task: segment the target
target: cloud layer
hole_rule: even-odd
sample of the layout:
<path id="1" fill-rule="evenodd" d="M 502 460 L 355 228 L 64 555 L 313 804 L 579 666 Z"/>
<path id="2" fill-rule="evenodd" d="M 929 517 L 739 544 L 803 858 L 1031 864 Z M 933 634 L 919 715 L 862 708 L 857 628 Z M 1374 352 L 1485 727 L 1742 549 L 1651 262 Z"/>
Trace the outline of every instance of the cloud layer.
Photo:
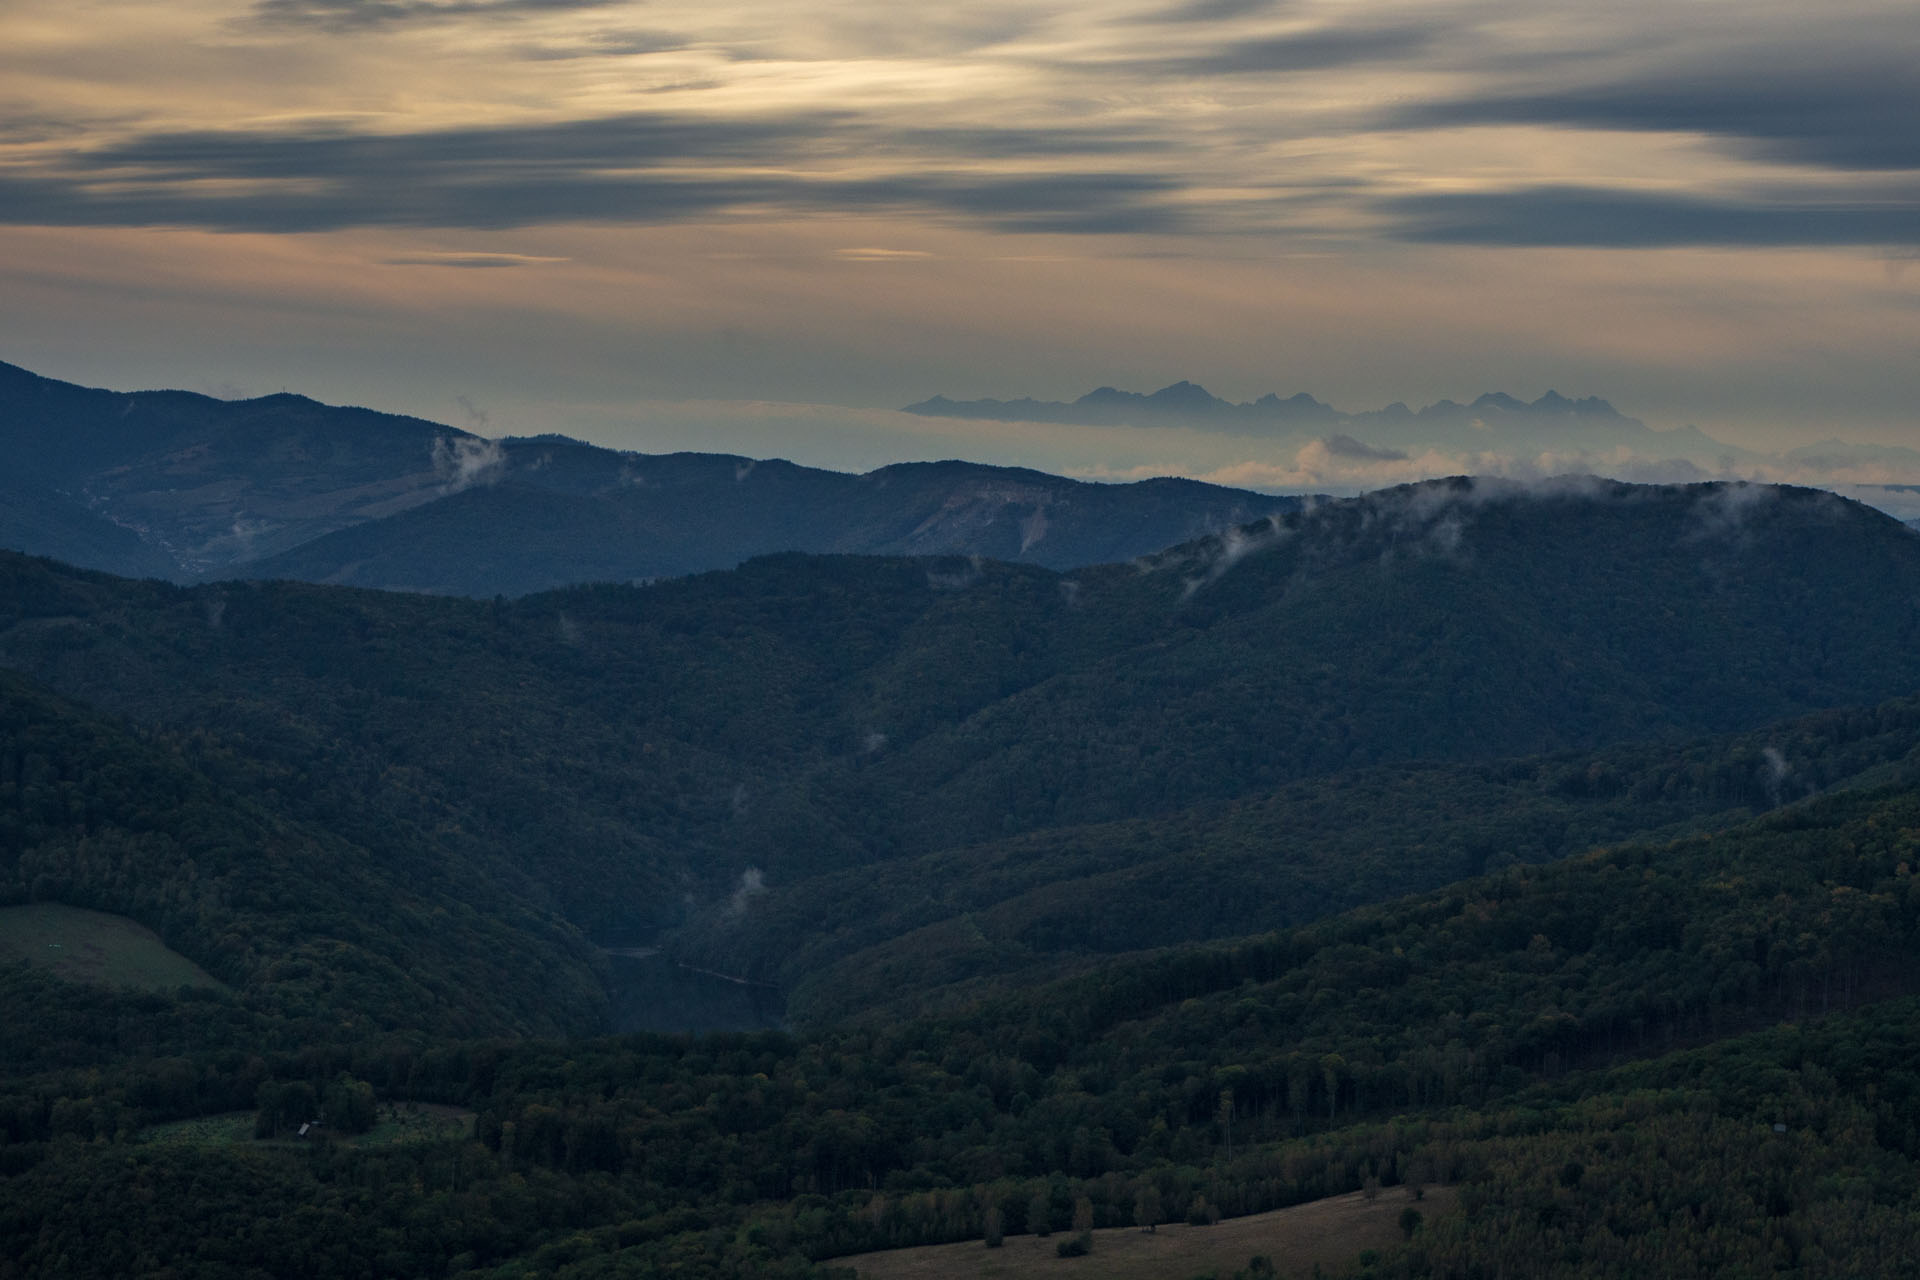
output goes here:
<path id="1" fill-rule="evenodd" d="M 1255 233 L 1350 243 L 1376 238 L 1534 245 L 1756 244 L 1913 245 L 1920 203 L 1920 72 L 1887 49 L 1920 46 L 1920 11 L 1863 7 L 1849 20 L 1825 12 L 1812 48 L 1800 9 L 1770 4 L 1624 11 L 1610 24 L 1510 5 L 1277 4 L 1212 0 L 1138 10 L 1120 5 L 965 6 L 943 20 L 910 21 L 877 0 L 844 0 L 799 11 L 740 2 L 699 9 L 612 0 L 259 0 L 238 19 L 207 3 L 181 6 L 182 29 L 227 42 L 206 59 L 239 81 L 248 56 L 334 72 L 355 96 L 396 105 L 329 117 L 314 84 L 290 103 L 253 88 L 254 111 L 180 128 L 209 104 L 175 85 L 132 120 L 103 127 L 76 112 L 85 75 L 49 76 L 7 139 L 0 217 L 13 224 L 176 226 L 297 233 L 357 226 L 480 227 L 908 213 L 1005 229 L 1106 235 Z M 1583 170 L 1568 132 L 1602 135 L 1612 156 L 1650 161 L 1623 174 Z M 400 81 L 408 52 L 435 52 L 459 86 Z M 1475 134 L 1504 138 L 1475 164 Z M 431 112 L 397 105 L 425 96 Z"/>
<path id="2" fill-rule="evenodd" d="M 1102 383 L 1286 384 L 1376 404 L 1487 387 L 1580 386 L 1666 422 L 1721 426 L 1756 407 L 1810 439 L 1851 421 L 1909 430 L 1920 378 L 1905 368 L 1920 337 L 1920 80 L 1920 8 L 1878 0 L 1577 4 L 1531 0 L 972 0 L 933 9 L 859 0 L 201 0 L 142 6 L 12 0 L 0 36 L 0 356 L 99 380 L 270 382 L 345 393 L 374 376 L 389 402 L 428 408 L 451 384 L 560 416 L 630 399 L 758 397 L 883 406 L 931 394 L 1059 397 Z M 93 369 L 116 345 L 140 347 L 147 362 Z"/>

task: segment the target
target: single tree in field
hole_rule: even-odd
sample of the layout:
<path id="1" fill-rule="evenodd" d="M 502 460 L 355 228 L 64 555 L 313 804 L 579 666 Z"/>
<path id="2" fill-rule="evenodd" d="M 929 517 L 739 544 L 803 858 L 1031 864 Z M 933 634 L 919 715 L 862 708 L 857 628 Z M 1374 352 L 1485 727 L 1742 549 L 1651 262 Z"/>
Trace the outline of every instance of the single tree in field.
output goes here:
<path id="1" fill-rule="evenodd" d="M 1137 1193 L 1134 1202 L 1134 1223 L 1148 1233 L 1156 1233 L 1158 1220 L 1164 1214 L 1160 1195 L 1156 1187 L 1149 1183 L 1142 1186 Z"/>
<path id="2" fill-rule="evenodd" d="M 1043 1187 L 1034 1193 L 1029 1205 L 1027 1217 L 1028 1231 L 1037 1236 L 1044 1237 L 1049 1235 L 1052 1227 L 1051 1216 L 1052 1210 L 1050 1193 Z"/>
<path id="3" fill-rule="evenodd" d="M 1093 1207 L 1090 1198 L 1083 1196 L 1075 1201 L 1072 1223 L 1074 1234 L 1070 1240 L 1061 1241 L 1057 1251 L 1061 1257 L 1084 1256 L 1092 1250 Z"/>

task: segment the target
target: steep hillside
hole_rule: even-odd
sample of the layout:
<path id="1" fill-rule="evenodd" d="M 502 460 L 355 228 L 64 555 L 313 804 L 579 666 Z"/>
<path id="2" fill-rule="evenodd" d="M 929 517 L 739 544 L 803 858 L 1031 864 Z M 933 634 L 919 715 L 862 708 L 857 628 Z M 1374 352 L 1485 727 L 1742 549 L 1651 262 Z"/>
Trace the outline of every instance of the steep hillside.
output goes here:
<path id="1" fill-rule="evenodd" d="M 956 462 L 894 465 L 861 476 L 722 455 L 618 453 L 559 438 L 503 441 L 484 483 L 384 520 L 370 522 L 228 571 L 234 576 L 301 580 L 473 596 L 521 595 L 578 582 L 633 582 L 736 566 L 750 557 L 785 551 L 898 555 L 957 554 L 1065 568 L 1127 560 L 1300 506 L 1298 501 L 1169 478 L 1119 485 L 1082 483 L 1036 472 Z"/>
<path id="2" fill-rule="evenodd" d="M 35 482 L 30 475 L 17 471 L 0 478 L 0 547 L 31 551 L 70 563 L 135 578 L 176 576 L 180 569 L 171 556 L 142 540 L 139 535 L 88 508 L 85 502 L 51 486 Z"/>
<path id="3" fill-rule="evenodd" d="M 464 432 L 415 419 L 352 408 L 335 408 L 287 393 L 238 402 L 178 391 L 117 392 L 79 387 L 0 363 L 0 448 L 20 482 L 31 482 L 50 500 L 61 497 L 136 535 L 149 554 L 163 557 L 172 575 L 185 577 L 290 547 L 326 532 L 437 497 L 455 475 L 461 450 L 480 442 Z M 43 554 L 72 554 L 86 547 L 35 525 L 12 530 L 8 545 Z M 109 558 L 82 561 L 112 569 Z"/>
<path id="4" fill-rule="evenodd" d="M 187 762 L 192 750 L 178 740 L 143 740 L 8 673 L 0 673 L 0 905 L 47 902 L 114 913 L 152 928 L 164 943 L 233 988 L 232 997 L 183 993 L 179 1002 L 105 991 L 54 996 L 43 974 L 16 968 L 0 979 L 0 1017 L 13 1029 L 0 1056 L 8 1070 L 142 1053 L 176 1052 L 212 1038 L 283 1047 L 391 1030 L 451 1034 L 583 1032 L 602 1025 L 605 1007 L 591 952 L 573 929 L 525 900 L 538 894 L 509 867 L 457 863 L 419 826 L 397 827 L 362 845 L 286 816 L 271 788 L 243 796 L 210 780 Z M 225 750 L 203 729 L 193 746 L 204 752 Z"/>
<path id="5" fill-rule="evenodd" d="M 1871 785 L 1915 764 L 1920 747 L 1920 701 L 1909 699 L 1876 708 L 1823 713 L 1749 734 L 1476 765 L 1379 767 L 1292 783 L 1269 793 L 1158 818 L 1059 828 L 783 883 L 738 911 L 712 911 L 673 935 L 674 949 L 712 966 L 775 976 L 792 987 L 789 1012 L 810 1025 L 857 1018 L 872 1022 L 1097 965 L 1117 953 L 1287 927 L 1505 866 L 1547 862 L 1627 839 L 1662 839 L 1739 824 L 1759 812 L 1836 787 Z"/>
<path id="6" fill-rule="evenodd" d="M 1596 482 L 1541 488 L 1457 479 L 1386 491 L 1178 549 L 1138 566 L 1088 570 L 1069 576 L 1053 609 L 955 664 L 910 648 L 878 672 L 870 726 L 888 740 L 871 762 L 832 780 L 834 808 L 852 814 L 891 810 L 903 847 L 921 850 L 1048 826 L 1170 811 L 1307 776 L 1395 761 L 1480 759 L 1757 726 L 1817 707 L 1876 701 L 1920 688 L 1920 542 L 1893 519 L 1815 491 L 1745 486 L 1639 487 Z M 933 719 L 903 705 L 924 670 L 950 671 L 963 689 L 998 684 L 997 695 Z"/>

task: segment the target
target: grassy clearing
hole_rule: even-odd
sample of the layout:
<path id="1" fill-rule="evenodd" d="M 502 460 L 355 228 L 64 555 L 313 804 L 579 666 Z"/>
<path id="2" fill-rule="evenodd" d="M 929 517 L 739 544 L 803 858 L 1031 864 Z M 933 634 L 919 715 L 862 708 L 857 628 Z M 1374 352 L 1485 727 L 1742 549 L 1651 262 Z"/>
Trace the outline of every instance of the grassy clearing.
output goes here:
<path id="1" fill-rule="evenodd" d="M 403 1144 L 465 1138 L 472 1134 L 475 1113 L 467 1109 L 431 1104 L 381 1106 L 378 1123 L 366 1133 L 343 1140 L 350 1145 L 360 1147 Z"/>
<path id="2" fill-rule="evenodd" d="M 125 917 L 51 903 L 0 908 L 0 957 L 23 959 L 70 981 L 162 991 L 188 986 L 226 990 L 225 986 L 187 958 L 167 947 L 153 931 Z"/>
<path id="3" fill-rule="evenodd" d="M 1450 1209 L 1456 1201 L 1452 1188 L 1430 1187 L 1417 1205 L 1403 1189 L 1384 1191 L 1371 1201 L 1358 1192 L 1262 1214 L 1222 1221 L 1212 1226 L 1163 1225 L 1152 1235 L 1129 1227 L 1094 1231 L 1092 1253 L 1080 1258 L 1059 1258 L 1055 1248 L 1066 1235 L 1008 1237 L 1000 1249 L 988 1249 L 979 1241 L 870 1253 L 835 1260 L 836 1265 L 855 1267 L 862 1280 L 1133 1280 L 1180 1280 L 1210 1274 L 1229 1276 L 1259 1254 L 1268 1257 L 1281 1277 L 1310 1275 L 1316 1265 L 1329 1269 L 1347 1263 L 1367 1249 L 1384 1249 L 1404 1238 L 1398 1220 L 1410 1205 L 1430 1219 Z"/>
<path id="4" fill-rule="evenodd" d="M 376 1126 L 362 1135 L 330 1135 L 328 1140 L 343 1145 L 362 1148 L 465 1138 L 472 1133 L 473 1112 L 465 1109 L 431 1104 L 381 1105 Z M 256 1142 L 253 1136 L 256 1112 L 250 1110 L 224 1113 L 147 1127 L 140 1135 L 143 1141 L 160 1144 L 200 1146 L 252 1145 L 296 1148 L 305 1144 L 301 1140 L 283 1139 Z"/>
<path id="5" fill-rule="evenodd" d="M 256 1117 L 255 1111 L 237 1111 L 173 1122 L 149 1127 L 139 1134 L 140 1140 L 156 1144 L 186 1146 L 218 1146 L 251 1141 Z"/>

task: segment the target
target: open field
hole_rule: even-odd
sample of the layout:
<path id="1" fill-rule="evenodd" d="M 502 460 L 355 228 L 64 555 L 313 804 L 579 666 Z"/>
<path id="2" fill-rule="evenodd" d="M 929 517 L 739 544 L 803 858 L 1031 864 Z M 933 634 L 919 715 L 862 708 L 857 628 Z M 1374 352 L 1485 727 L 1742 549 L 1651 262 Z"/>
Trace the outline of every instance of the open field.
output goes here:
<path id="1" fill-rule="evenodd" d="M 363 1135 L 331 1135 L 331 1142 L 362 1148 L 463 1138 L 472 1133 L 473 1111 L 435 1104 L 381 1105 L 375 1126 Z M 140 1139 L 151 1143 L 193 1146 L 222 1146 L 243 1143 L 252 1144 L 256 1112 L 248 1110 L 223 1113 L 153 1126 L 140 1133 Z M 282 1139 L 257 1144 L 263 1146 L 300 1146 L 300 1140 Z"/>
<path id="2" fill-rule="evenodd" d="M 1009 1236 L 1000 1249 L 988 1249 L 979 1241 L 869 1253 L 834 1260 L 836 1265 L 855 1267 L 862 1280 L 1060 1280 L 1067 1277 L 1107 1280 L 1182 1280 L 1208 1274 L 1230 1275 L 1261 1254 L 1272 1260 L 1277 1276 L 1308 1276 L 1316 1265 L 1327 1268 L 1347 1262 L 1366 1249 L 1383 1249 L 1403 1239 L 1398 1220 L 1402 1211 L 1411 1205 L 1429 1219 L 1452 1208 L 1456 1197 L 1452 1188 L 1430 1187 L 1418 1203 L 1401 1187 L 1382 1192 L 1371 1202 L 1358 1192 L 1202 1227 L 1171 1223 L 1150 1234 L 1129 1227 L 1095 1230 L 1091 1254 L 1077 1258 L 1058 1258 L 1057 1245 L 1068 1233 L 1055 1232 L 1051 1237 Z"/>
<path id="3" fill-rule="evenodd" d="M 185 985 L 226 990 L 222 984 L 190 960 L 167 947 L 153 931 L 125 917 L 51 903 L 0 908 L 0 957 L 23 959 L 71 981 L 165 991 Z"/>
<path id="4" fill-rule="evenodd" d="M 256 1115 L 255 1111 L 235 1111 L 151 1126 L 139 1132 L 139 1140 L 160 1144 L 186 1146 L 221 1146 L 252 1140 Z"/>
<path id="5" fill-rule="evenodd" d="M 434 1104 L 388 1105 L 380 1106 L 378 1122 L 367 1133 L 344 1139 L 349 1145 L 362 1147 L 465 1138 L 472 1134 L 475 1112 L 465 1109 Z"/>

